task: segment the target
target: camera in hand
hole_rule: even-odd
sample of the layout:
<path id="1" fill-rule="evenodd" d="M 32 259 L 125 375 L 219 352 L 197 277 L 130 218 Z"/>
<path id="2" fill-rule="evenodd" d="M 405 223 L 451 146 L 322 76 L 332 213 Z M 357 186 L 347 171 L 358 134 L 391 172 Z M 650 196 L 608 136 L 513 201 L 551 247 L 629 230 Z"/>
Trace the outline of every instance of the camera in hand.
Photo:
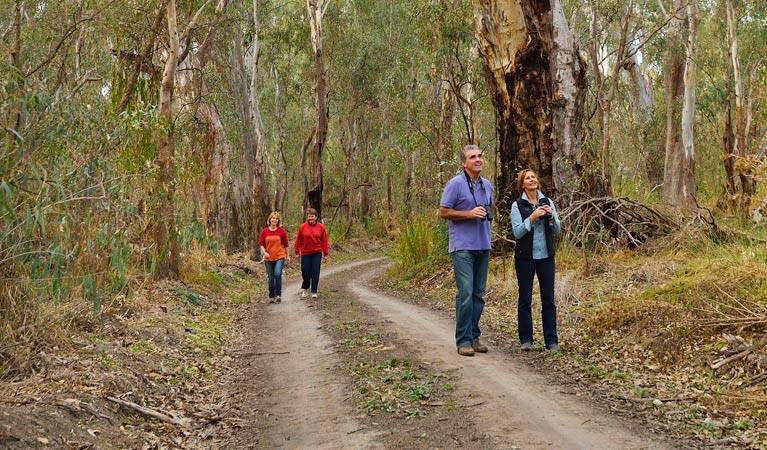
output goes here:
<path id="1" fill-rule="evenodd" d="M 542 197 L 544 198 L 539 199 L 538 204 L 539 207 L 544 205 L 549 206 L 550 206 L 550 202 L 548 198 L 546 197 Z M 547 220 L 551 219 L 551 214 L 547 213 L 542 217 Z"/>
<path id="2" fill-rule="evenodd" d="M 494 217 L 492 212 L 491 205 L 482 205 L 482 208 L 485 210 L 486 214 L 482 219 L 483 220 L 492 221 Z"/>

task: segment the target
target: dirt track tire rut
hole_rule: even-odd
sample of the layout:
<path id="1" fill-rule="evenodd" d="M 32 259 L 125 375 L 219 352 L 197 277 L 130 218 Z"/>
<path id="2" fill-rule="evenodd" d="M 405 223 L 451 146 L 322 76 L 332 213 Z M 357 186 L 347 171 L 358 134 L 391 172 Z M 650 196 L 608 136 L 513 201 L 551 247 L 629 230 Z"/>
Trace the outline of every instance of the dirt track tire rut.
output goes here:
<path id="1" fill-rule="evenodd" d="M 367 286 L 387 260 L 378 258 L 323 268 L 319 300 L 323 302 L 322 284 L 332 277 L 335 284 L 344 286 L 343 296 L 359 303 L 381 319 L 412 350 L 412 359 L 425 362 L 437 370 L 455 372 L 461 393 L 470 393 L 472 407 L 464 409 L 495 449 L 666 449 L 675 447 L 644 433 L 641 426 L 602 412 L 519 361 L 512 350 L 490 347 L 490 353 L 467 358 L 457 355 L 453 344 L 454 325 L 449 317 L 383 293 Z M 243 421 L 242 432 L 230 440 L 240 448 L 275 449 L 341 449 L 370 450 L 385 449 L 379 438 L 394 431 L 377 429 L 349 400 L 349 383 L 343 374 L 340 357 L 331 339 L 321 328 L 321 318 L 311 299 L 300 299 L 298 281 L 285 284 L 283 302 L 260 309 L 263 313 L 256 333 L 242 332 L 251 349 L 240 356 L 238 380 L 242 406 L 253 410 L 240 412 Z M 423 430 L 427 437 L 430 430 Z"/>

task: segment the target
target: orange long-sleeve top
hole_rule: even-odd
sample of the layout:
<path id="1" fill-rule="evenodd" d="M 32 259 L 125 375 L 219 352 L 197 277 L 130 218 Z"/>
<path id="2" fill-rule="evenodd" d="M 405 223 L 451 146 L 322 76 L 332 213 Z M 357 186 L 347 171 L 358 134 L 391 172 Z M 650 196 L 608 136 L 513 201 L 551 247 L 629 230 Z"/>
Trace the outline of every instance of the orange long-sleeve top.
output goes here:
<path id="1" fill-rule="evenodd" d="M 281 227 L 271 231 L 269 227 L 265 227 L 260 233 L 258 242 L 259 247 L 263 247 L 270 256 L 264 260 L 271 261 L 275 261 L 287 257 L 287 253 L 286 249 L 289 247 L 289 243 L 286 231 Z"/>

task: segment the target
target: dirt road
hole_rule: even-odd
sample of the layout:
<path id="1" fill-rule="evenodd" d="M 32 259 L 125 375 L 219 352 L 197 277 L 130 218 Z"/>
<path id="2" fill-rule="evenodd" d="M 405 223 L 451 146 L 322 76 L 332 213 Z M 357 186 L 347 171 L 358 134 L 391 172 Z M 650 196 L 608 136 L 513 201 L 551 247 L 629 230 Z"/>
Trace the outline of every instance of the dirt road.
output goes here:
<path id="1" fill-rule="evenodd" d="M 490 347 L 490 353 L 468 358 L 457 355 L 453 343 L 453 321 L 442 315 L 382 293 L 368 286 L 368 282 L 387 261 L 376 259 L 324 268 L 320 285 L 321 302 L 333 301 L 334 296 L 350 299 L 374 314 L 407 346 L 412 358 L 438 370 L 455 372 L 462 393 L 471 393 L 472 407 L 462 410 L 487 438 L 485 442 L 498 449 L 663 449 L 674 446 L 654 439 L 634 423 L 628 423 L 595 409 L 569 388 L 560 387 L 515 358 L 513 350 Z M 244 323 L 243 341 L 238 344 L 234 398 L 238 399 L 236 409 L 243 421 L 240 433 L 230 437 L 228 448 L 289 449 L 387 449 L 378 438 L 383 434 L 397 431 L 376 429 L 349 399 L 349 382 L 340 369 L 341 360 L 333 343 L 322 328 L 322 314 L 312 300 L 300 300 L 298 282 L 286 284 L 282 304 L 259 305 L 260 326 Z M 420 448 L 429 448 L 428 434 L 439 430 L 424 429 L 422 436 L 427 438 Z M 323 292 L 330 279 L 340 291 Z"/>

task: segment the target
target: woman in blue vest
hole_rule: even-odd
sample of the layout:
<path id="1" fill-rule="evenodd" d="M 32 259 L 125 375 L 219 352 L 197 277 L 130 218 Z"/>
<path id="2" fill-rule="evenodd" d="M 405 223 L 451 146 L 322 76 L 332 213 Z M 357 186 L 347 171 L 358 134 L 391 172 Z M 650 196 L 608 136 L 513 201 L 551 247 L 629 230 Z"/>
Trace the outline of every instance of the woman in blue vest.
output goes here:
<path id="1" fill-rule="evenodd" d="M 518 306 L 518 331 L 522 350 L 527 351 L 531 350 L 533 345 L 533 325 L 531 309 L 534 276 L 537 274 L 541 296 L 543 332 L 545 347 L 552 351 L 559 351 L 555 297 L 554 299 L 555 266 L 553 236 L 561 234 L 561 225 L 554 203 L 540 191 L 541 187 L 535 172 L 530 169 L 523 169 L 517 179 L 517 189 L 520 197 L 512 204 L 511 213 L 512 230 L 516 241 L 515 250 L 515 267 L 517 276 L 519 293 Z"/>

